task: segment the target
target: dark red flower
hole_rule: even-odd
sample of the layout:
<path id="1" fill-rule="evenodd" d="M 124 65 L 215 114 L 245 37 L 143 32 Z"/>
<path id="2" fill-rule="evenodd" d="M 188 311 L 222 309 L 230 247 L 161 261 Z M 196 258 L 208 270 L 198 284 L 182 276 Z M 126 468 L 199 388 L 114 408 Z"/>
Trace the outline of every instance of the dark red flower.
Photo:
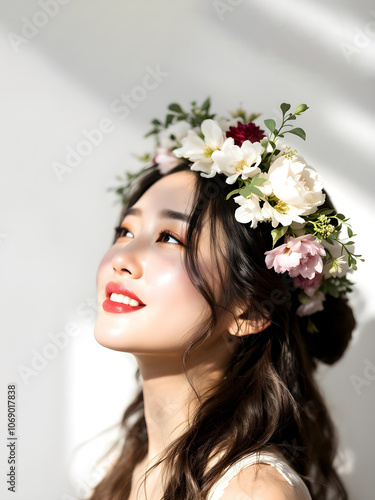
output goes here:
<path id="1" fill-rule="evenodd" d="M 237 146 L 241 146 L 244 141 L 248 140 L 253 143 L 256 142 L 260 142 L 261 139 L 265 137 L 264 131 L 259 128 L 256 124 L 252 122 L 245 124 L 238 122 L 237 127 L 231 126 L 226 133 L 226 137 L 233 137 L 234 141 Z"/>

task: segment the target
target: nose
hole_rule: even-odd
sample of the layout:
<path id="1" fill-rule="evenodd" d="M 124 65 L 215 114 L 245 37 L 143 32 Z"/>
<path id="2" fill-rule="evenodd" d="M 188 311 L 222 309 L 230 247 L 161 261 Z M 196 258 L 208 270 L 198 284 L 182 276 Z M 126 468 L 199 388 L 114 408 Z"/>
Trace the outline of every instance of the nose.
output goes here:
<path id="1" fill-rule="evenodd" d="M 120 275 L 127 274 L 131 277 L 135 279 L 140 278 L 143 273 L 143 258 L 142 260 L 143 253 L 137 245 L 136 242 L 129 242 L 117 251 L 113 256 L 112 260 L 113 270 Z"/>

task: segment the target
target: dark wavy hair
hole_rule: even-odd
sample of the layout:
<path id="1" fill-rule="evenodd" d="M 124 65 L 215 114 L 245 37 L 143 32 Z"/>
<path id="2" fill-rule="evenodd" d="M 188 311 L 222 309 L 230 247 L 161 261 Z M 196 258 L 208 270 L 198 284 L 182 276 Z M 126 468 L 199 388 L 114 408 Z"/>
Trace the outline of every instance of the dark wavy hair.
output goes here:
<path id="1" fill-rule="evenodd" d="M 192 283 L 206 300 L 211 310 L 211 317 L 199 330 L 183 354 L 184 372 L 192 386 L 186 370 L 186 361 L 190 353 L 204 344 L 224 311 L 232 311 L 240 304 L 245 306 L 246 312 L 242 317 L 271 320 L 270 326 L 258 333 L 234 337 L 229 346 L 233 354 L 225 375 L 200 404 L 189 429 L 170 445 L 154 468 L 162 463 L 167 480 L 162 500 L 189 500 L 206 499 L 210 490 L 228 466 L 247 454 L 276 447 L 307 485 L 313 500 L 348 500 L 347 492 L 333 464 L 337 451 L 338 440 L 336 430 L 314 376 L 319 361 L 330 365 L 340 359 L 348 345 L 356 322 L 346 299 L 327 296 L 323 311 L 315 313 L 312 318 L 319 331 L 311 334 L 307 329 L 307 319 L 296 315 L 298 301 L 290 279 L 266 268 L 264 252 L 272 247 L 269 223 L 260 223 L 255 229 L 235 221 L 234 212 L 238 206 L 232 199 L 224 200 L 233 187 L 226 183 L 223 175 L 219 174 L 212 178 L 204 178 L 197 172 L 191 171 L 196 177 L 196 187 L 187 231 L 184 263 Z M 115 463 L 94 489 L 90 500 L 124 500 L 129 498 L 134 467 L 147 455 L 148 443 L 142 386 L 124 414 L 120 426 L 123 443 Z M 213 242 L 224 236 L 223 245 L 213 245 L 213 255 L 220 269 L 225 269 L 226 276 L 221 276 L 221 297 L 217 302 L 198 265 L 197 253 L 202 222 L 207 215 Z M 135 204 L 150 186 L 163 177 L 156 166 L 152 166 L 136 179 L 120 217 L 121 224 L 125 209 Z M 208 461 L 217 450 L 226 452 L 215 465 L 207 471 Z M 173 168 L 167 175 L 190 168 L 188 163 Z M 333 208 L 328 195 L 324 207 Z M 139 384 L 140 372 L 138 368 L 136 378 Z"/>

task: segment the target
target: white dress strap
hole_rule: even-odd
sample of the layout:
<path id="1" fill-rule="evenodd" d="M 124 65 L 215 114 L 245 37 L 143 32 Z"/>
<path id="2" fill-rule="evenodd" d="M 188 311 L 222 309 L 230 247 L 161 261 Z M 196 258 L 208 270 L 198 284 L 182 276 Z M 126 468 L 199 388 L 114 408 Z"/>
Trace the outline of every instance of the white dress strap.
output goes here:
<path id="1" fill-rule="evenodd" d="M 219 500 L 222 496 L 229 483 L 243 468 L 258 462 L 269 464 L 277 469 L 289 483 L 292 486 L 301 494 L 304 500 L 312 500 L 306 485 L 297 473 L 291 468 L 287 462 L 271 454 L 255 453 L 240 459 L 227 469 L 224 474 L 214 486 L 209 493 L 208 500 Z"/>

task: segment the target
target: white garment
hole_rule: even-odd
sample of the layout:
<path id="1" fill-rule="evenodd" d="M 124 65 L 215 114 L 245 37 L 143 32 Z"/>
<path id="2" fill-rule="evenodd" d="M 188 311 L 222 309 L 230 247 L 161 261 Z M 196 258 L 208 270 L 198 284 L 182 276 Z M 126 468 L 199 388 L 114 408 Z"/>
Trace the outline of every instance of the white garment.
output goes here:
<path id="1" fill-rule="evenodd" d="M 231 479 L 232 479 L 245 467 L 258 462 L 270 464 L 270 465 L 275 467 L 294 488 L 300 493 L 303 500 L 312 500 L 309 492 L 304 482 L 289 464 L 280 458 L 270 454 L 260 454 L 254 453 L 244 457 L 228 468 L 224 474 L 214 486 L 211 490 L 207 500 L 219 500 L 222 496 Z"/>

